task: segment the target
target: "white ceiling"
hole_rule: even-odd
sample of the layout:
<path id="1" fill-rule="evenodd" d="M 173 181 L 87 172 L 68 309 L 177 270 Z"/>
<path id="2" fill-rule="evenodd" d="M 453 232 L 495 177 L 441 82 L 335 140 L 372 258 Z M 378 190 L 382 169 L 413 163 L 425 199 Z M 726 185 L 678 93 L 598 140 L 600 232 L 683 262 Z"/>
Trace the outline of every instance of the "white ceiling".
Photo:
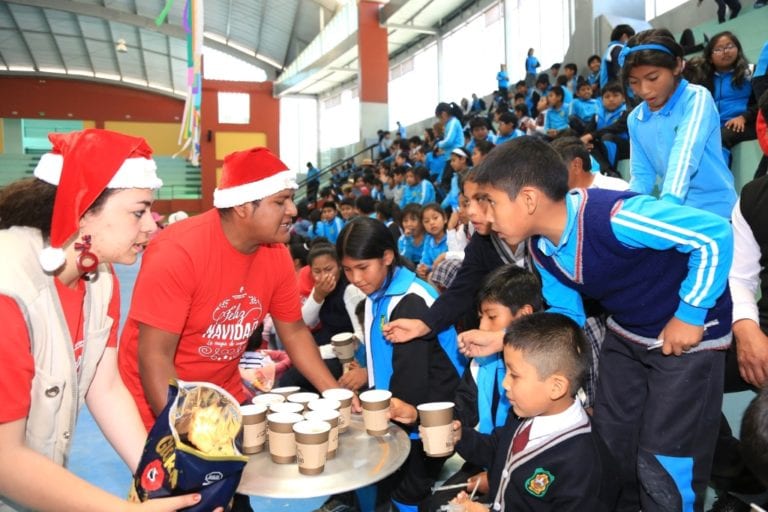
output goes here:
<path id="1" fill-rule="evenodd" d="M 101 80 L 119 80 L 127 84 L 154 88 L 167 93 L 183 94 L 186 89 L 186 35 L 182 22 L 185 0 L 175 0 L 163 25 L 157 26 L 154 22 L 166 3 L 160 0 L 2 0 L 0 4 L 0 74 L 66 74 Z M 319 32 L 321 15 L 327 23 L 338 8 L 337 0 L 209 0 L 204 3 L 204 45 L 229 54 L 263 68 L 271 79 L 297 56 Z M 124 53 L 116 51 L 115 44 L 120 38 L 125 40 L 128 51 Z"/>

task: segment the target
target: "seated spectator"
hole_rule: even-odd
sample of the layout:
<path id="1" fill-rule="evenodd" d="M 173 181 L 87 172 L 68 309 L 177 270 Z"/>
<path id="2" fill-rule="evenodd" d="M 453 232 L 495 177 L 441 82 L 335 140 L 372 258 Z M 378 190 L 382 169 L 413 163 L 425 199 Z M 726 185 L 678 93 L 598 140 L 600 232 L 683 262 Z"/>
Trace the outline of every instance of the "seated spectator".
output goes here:
<path id="1" fill-rule="evenodd" d="M 629 184 L 622 179 L 606 176 L 601 173 L 592 173 L 591 168 L 591 160 L 589 152 L 583 142 L 578 137 L 561 137 L 552 142 L 552 146 L 558 153 L 565 163 L 568 169 L 568 188 L 595 188 L 613 190 L 628 190 Z"/>
<path id="2" fill-rule="evenodd" d="M 569 124 L 577 133 L 586 131 L 585 127 L 590 125 L 594 121 L 598 111 L 598 101 L 592 97 L 592 87 L 587 81 L 581 81 L 578 85 L 576 98 L 571 103 L 569 107 Z"/>
<path id="3" fill-rule="evenodd" d="M 344 224 L 344 222 L 338 215 L 336 203 L 331 201 L 325 201 L 321 210 L 321 218 L 320 222 L 316 223 L 313 230 L 313 237 L 323 237 L 334 244 Z"/>
<path id="4" fill-rule="evenodd" d="M 561 86 L 555 86 L 547 93 L 547 102 L 548 106 L 545 117 L 543 130 L 545 134 L 551 138 L 555 138 L 564 130 L 568 128 L 568 122 L 567 109 L 564 103 L 564 92 Z"/>
<path id="5" fill-rule="evenodd" d="M 415 203 L 424 205 L 435 201 L 435 190 L 433 184 L 425 177 L 428 173 L 426 168 L 421 166 L 417 167 L 410 167 L 406 168 L 405 177 L 406 184 L 402 198 L 400 202 L 400 207 L 403 208 L 408 204 Z"/>
<path id="6" fill-rule="evenodd" d="M 472 160 L 475 165 L 479 165 L 487 155 L 495 146 L 492 142 L 486 141 L 479 141 L 475 146 L 473 150 L 472 156 Z"/>
<path id="7" fill-rule="evenodd" d="M 518 118 L 513 112 L 506 112 L 499 115 L 498 122 L 498 133 L 495 144 L 498 145 L 524 134 L 522 131 L 517 128 L 518 122 Z"/>
<path id="8" fill-rule="evenodd" d="M 479 141 L 487 140 L 495 143 L 495 136 L 489 131 L 489 127 L 487 119 L 483 117 L 476 117 L 471 120 L 469 124 L 472 136 L 471 140 L 466 146 L 467 150 L 471 153 L 475 145 Z"/>
<path id="9" fill-rule="evenodd" d="M 426 280 L 432 269 L 435 259 L 441 254 L 447 251 L 447 240 L 446 231 L 447 217 L 445 211 L 436 203 L 430 203 L 423 207 L 421 213 L 421 221 L 424 227 L 426 233 L 423 252 L 416 272 L 419 277 Z"/>
<path id="10" fill-rule="evenodd" d="M 415 265 L 419 265 L 424 248 L 423 244 L 424 240 L 424 228 L 421 219 L 421 206 L 417 204 L 408 204 L 402 210 L 401 220 L 403 233 L 398 240 L 398 251 L 400 255 L 409 260 Z"/>
<path id="11" fill-rule="evenodd" d="M 610 174 L 618 174 L 616 170 L 618 161 L 629 158 L 629 136 L 627 128 L 627 111 L 623 88 L 618 82 L 611 82 L 603 89 L 601 101 L 598 105 L 595 121 L 591 126 L 587 126 L 587 131 L 581 136 L 581 140 L 586 144 L 592 155 L 599 163 L 601 168 Z"/>
<path id="12" fill-rule="evenodd" d="M 703 68 L 705 80 L 704 84 L 712 94 L 719 114 L 723 148 L 730 160 L 730 150 L 739 142 L 756 139 L 755 126 L 757 111 L 756 97 L 752 94 L 751 72 L 740 42 L 736 36 L 730 32 L 726 31 L 715 35 L 708 41 L 703 53 L 704 59 Z"/>

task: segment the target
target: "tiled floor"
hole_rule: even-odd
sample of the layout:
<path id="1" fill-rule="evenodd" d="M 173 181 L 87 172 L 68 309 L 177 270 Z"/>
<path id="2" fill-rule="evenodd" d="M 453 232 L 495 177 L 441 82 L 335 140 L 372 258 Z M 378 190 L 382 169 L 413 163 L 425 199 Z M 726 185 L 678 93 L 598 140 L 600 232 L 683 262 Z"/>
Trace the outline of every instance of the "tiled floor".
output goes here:
<path id="1" fill-rule="evenodd" d="M 70 469 L 87 480 L 116 495 L 127 495 L 131 477 L 125 466 L 104 438 L 85 407 L 79 417 L 70 460 Z M 250 500 L 255 511 L 267 511 L 306 512 L 314 510 L 324 502 L 324 497 L 313 499 L 282 500 L 254 497 Z M 753 394 L 749 392 L 726 395 L 724 409 L 734 432 L 739 432 L 742 414 Z M 116 266 L 121 285 L 121 327 L 130 304 L 130 299 L 136 274 L 139 267 L 138 263 L 132 267 Z M 444 473 L 451 474 L 451 468 L 445 468 Z M 707 509 L 713 499 L 709 496 Z M 457 461 L 451 461 L 451 465 L 457 466 Z"/>

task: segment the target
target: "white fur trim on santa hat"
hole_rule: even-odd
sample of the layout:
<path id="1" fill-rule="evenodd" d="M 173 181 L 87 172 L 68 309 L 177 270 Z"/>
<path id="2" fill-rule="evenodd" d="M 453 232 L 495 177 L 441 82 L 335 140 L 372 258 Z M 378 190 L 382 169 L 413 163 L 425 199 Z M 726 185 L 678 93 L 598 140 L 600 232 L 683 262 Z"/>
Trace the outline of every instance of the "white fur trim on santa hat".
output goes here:
<path id="1" fill-rule="evenodd" d="M 128 158 L 123 163 L 108 184 L 107 188 L 119 189 L 126 188 L 143 188 L 155 190 L 162 186 L 162 182 L 156 174 L 157 165 L 153 159 L 139 158 Z M 53 185 L 58 186 L 63 165 L 63 156 L 55 153 L 47 153 L 42 156 L 33 173 L 35 177 Z"/>
<path id="2" fill-rule="evenodd" d="M 47 153 L 42 155 L 33 173 L 35 177 L 52 185 L 58 186 L 63 165 L 63 157 L 61 154 Z"/>
<path id="3" fill-rule="evenodd" d="M 296 172 L 289 170 L 285 170 L 258 181 L 224 189 L 214 189 L 214 206 L 217 208 L 226 208 L 241 205 L 248 202 L 259 200 L 287 189 L 297 189 Z"/>
<path id="4" fill-rule="evenodd" d="M 66 263 L 64 250 L 60 248 L 46 247 L 40 253 L 38 259 L 43 270 L 50 273 L 54 272 Z"/>

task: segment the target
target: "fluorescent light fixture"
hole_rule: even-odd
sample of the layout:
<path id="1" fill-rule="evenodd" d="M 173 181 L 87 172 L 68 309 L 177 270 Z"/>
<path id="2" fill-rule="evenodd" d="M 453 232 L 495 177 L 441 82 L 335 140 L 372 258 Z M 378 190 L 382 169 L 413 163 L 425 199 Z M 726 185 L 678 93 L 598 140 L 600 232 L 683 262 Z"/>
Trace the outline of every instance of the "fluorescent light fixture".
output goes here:
<path id="1" fill-rule="evenodd" d="M 126 53 L 128 50 L 125 39 L 119 38 L 116 42 L 115 48 L 117 52 L 122 53 Z"/>
<path id="2" fill-rule="evenodd" d="M 39 73 L 40 72 L 45 73 L 66 74 L 67 73 L 66 69 L 61 68 L 49 67 L 42 67 L 38 68 Z"/>
<path id="3" fill-rule="evenodd" d="M 138 85 L 145 87 L 149 86 L 148 85 L 146 80 L 137 79 L 135 78 L 123 77 L 122 80 L 123 82 L 131 84 Z"/>
<path id="4" fill-rule="evenodd" d="M 210 32 L 204 32 L 204 37 L 213 41 L 218 42 L 222 44 L 227 44 L 227 40 L 224 36 Z"/>
<path id="5" fill-rule="evenodd" d="M 102 79 L 120 81 L 121 79 L 120 75 L 105 73 L 97 72 L 94 77 Z"/>
<path id="6" fill-rule="evenodd" d="M 89 70 L 79 69 L 72 69 L 68 71 L 68 74 L 73 75 L 92 77 L 95 76 L 93 72 Z"/>
<path id="7" fill-rule="evenodd" d="M 9 71 L 30 72 L 34 72 L 35 68 L 28 66 L 16 66 L 12 65 L 7 67 Z"/>

